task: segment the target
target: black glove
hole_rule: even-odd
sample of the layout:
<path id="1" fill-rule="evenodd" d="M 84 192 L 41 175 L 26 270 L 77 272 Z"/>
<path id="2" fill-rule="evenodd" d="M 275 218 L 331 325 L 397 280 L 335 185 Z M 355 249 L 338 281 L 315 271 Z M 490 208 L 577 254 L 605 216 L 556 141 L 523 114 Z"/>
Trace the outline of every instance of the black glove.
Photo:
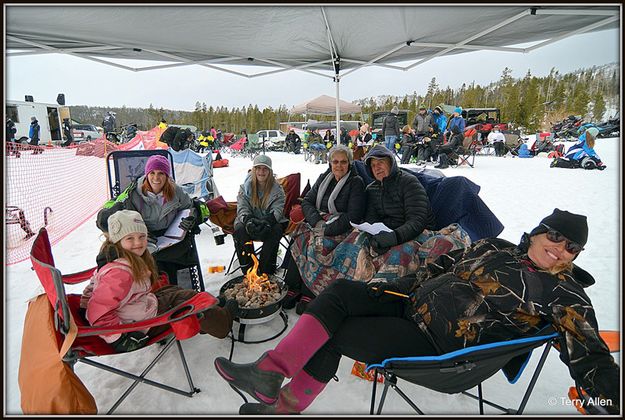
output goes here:
<path id="1" fill-rule="evenodd" d="M 370 244 L 372 249 L 379 255 L 384 254 L 389 251 L 391 247 L 396 245 L 397 241 L 395 233 L 392 231 L 388 232 L 381 232 L 373 236 L 370 240 Z"/>
<path id="2" fill-rule="evenodd" d="M 263 221 L 267 222 L 268 224 L 272 226 L 278 223 L 277 220 L 274 215 L 273 212 L 271 212 L 263 217 Z"/>
<path id="3" fill-rule="evenodd" d="M 396 235 L 394 231 L 384 231 L 374 235 L 372 239 L 376 241 L 379 247 L 389 248 L 393 246 L 397 245 L 397 240 Z"/>
<path id="4" fill-rule="evenodd" d="M 120 338 L 111 344 L 111 345 L 117 353 L 134 351 L 143 347 L 146 345 L 149 339 L 148 335 L 138 331 L 131 331 L 133 332 L 123 333 Z"/>
<path id="5" fill-rule="evenodd" d="M 266 221 L 262 221 L 261 225 L 258 226 L 258 230 L 257 232 L 258 238 L 262 239 L 264 240 L 270 232 L 272 228 L 272 226 L 268 223 Z"/>
<path id="6" fill-rule="evenodd" d="M 249 235 L 253 237 L 257 236 L 260 229 L 262 225 L 262 221 L 259 219 L 253 217 L 249 217 L 245 223 L 245 229 L 248 234 Z"/>
<path id="7" fill-rule="evenodd" d="M 191 215 L 186 217 L 182 219 L 179 225 L 180 228 L 186 231 L 190 231 L 195 226 L 196 220 L 195 216 Z"/>
<path id="8" fill-rule="evenodd" d="M 406 299 L 406 298 L 393 294 L 387 292 L 403 293 L 399 289 L 396 284 L 387 282 L 372 282 L 367 284 L 367 292 L 370 297 L 376 299 L 381 302 L 389 302 L 397 300 Z"/>

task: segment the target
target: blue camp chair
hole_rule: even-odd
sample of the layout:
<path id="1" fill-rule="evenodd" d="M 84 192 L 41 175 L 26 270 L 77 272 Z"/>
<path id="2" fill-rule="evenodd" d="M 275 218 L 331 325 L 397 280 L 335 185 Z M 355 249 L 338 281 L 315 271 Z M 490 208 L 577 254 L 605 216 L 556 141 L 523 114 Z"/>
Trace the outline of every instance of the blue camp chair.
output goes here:
<path id="1" fill-rule="evenodd" d="M 173 150 L 153 149 L 151 150 L 137 150 L 113 151 L 106 156 L 110 198 L 115 199 L 120 194 L 133 182 L 143 175 L 146 162 L 152 155 L 163 155 L 171 162 L 173 180 L 177 182 L 176 173 L 176 168 L 172 154 Z M 204 291 L 205 287 L 194 235 L 188 234 L 179 245 L 190 248 L 189 258 L 193 261 L 177 264 L 185 267 L 176 272 L 184 277 L 169 280 L 173 283 L 185 288 L 189 288 L 199 291 Z M 170 259 L 167 255 L 170 248 L 154 253 L 157 265 Z"/>
<path id="2" fill-rule="evenodd" d="M 381 414 L 389 386 L 394 389 L 418 414 L 424 414 L 419 408 L 397 385 L 397 378 L 440 392 L 450 394 L 461 393 L 477 400 L 479 404 L 480 414 L 484 414 L 484 403 L 509 414 L 522 414 L 552 346 L 558 335 L 552 326 L 547 326 L 533 336 L 529 337 L 474 346 L 437 356 L 428 356 L 393 358 L 387 359 L 378 364 L 367 365 L 367 370 L 373 369 L 375 374 L 371 399 L 370 414 L 375 413 L 377 374 L 384 376 L 384 388 L 378 406 L 376 414 Z M 482 391 L 482 383 L 501 369 L 510 384 L 516 383 L 529 361 L 532 350 L 546 345 L 518 408 L 516 409 L 506 408 L 484 398 Z M 477 396 L 466 391 L 477 386 Z"/>
<path id="3" fill-rule="evenodd" d="M 182 187 L 192 197 L 199 198 L 206 202 L 218 196 L 219 196 L 213 177 L 213 170 L 212 166 L 213 158 L 212 153 L 207 153 L 204 157 L 190 149 L 187 149 L 177 152 L 170 148 L 168 151 L 172 154 L 176 177 L 176 183 Z"/>

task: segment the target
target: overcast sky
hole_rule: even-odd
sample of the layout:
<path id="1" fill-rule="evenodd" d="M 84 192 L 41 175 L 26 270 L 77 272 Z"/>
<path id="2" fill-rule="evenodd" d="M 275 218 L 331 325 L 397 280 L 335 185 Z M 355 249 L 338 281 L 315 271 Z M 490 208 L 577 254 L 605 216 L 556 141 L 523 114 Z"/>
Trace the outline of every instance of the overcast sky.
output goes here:
<path id="1" fill-rule="evenodd" d="M 32 95 L 36 101 L 54 103 L 58 93 L 65 93 L 67 105 L 83 105 L 117 107 L 147 107 L 151 104 L 157 108 L 193 111 L 196 101 L 206 102 L 208 106 L 240 107 L 254 103 L 261 108 L 270 106 L 276 108 L 281 105 L 292 106 L 323 94 L 336 96 L 335 84 L 330 79 L 298 71 L 292 71 L 251 79 L 197 66 L 189 66 L 136 73 L 63 54 L 14 57 L 5 60 L 6 99 L 24 100 L 24 95 Z M 437 58 L 406 72 L 373 67 L 361 69 L 340 80 L 340 98 L 348 101 L 379 95 L 403 95 L 414 92 L 424 94 L 431 79 L 435 76 L 440 87 L 458 88 L 464 83 L 474 82 L 484 85 L 499 79 L 505 66 L 511 68 L 513 78 L 523 77 L 529 69 L 534 76 L 546 76 L 553 66 L 563 74 L 578 69 L 620 61 L 620 35 L 617 29 L 573 36 L 526 54 L 499 52 L 475 52 Z M 243 69 L 247 73 L 254 73 L 250 70 Z"/>

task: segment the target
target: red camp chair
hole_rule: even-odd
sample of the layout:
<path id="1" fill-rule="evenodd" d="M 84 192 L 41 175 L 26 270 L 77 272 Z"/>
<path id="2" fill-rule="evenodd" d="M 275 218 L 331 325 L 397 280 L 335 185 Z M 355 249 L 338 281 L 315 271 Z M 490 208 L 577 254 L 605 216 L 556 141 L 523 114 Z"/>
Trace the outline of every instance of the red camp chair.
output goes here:
<path id="1" fill-rule="evenodd" d="M 221 228 L 225 234 L 234 234 L 234 222 L 237 212 L 237 206 L 236 202 L 227 202 L 220 196 L 207 202 L 207 206 L 210 212 L 210 221 Z M 294 173 L 281 178 L 276 179 L 282 186 L 285 191 L 286 198 L 284 210 L 283 214 L 289 217 L 294 206 L 297 205 L 301 197 L 300 193 L 301 177 L 301 173 Z M 295 229 L 297 222 L 289 219 L 289 223 L 283 235 L 283 239 Z M 239 267 L 233 268 L 233 264 L 236 257 L 236 249 L 232 256 L 227 270 L 226 275 L 231 274 Z M 280 244 L 285 250 L 289 247 L 281 242 Z"/>
<path id="2" fill-rule="evenodd" d="M 133 383 L 114 404 L 107 414 L 111 414 L 136 386 L 141 382 L 168 391 L 190 397 L 201 391 L 193 383 L 180 341 L 195 336 L 199 331 L 199 323 L 197 314 L 215 305 L 218 300 L 207 292 L 201 292 L 185 302 L 158 316 L 138 322 L 118 325 L 111 327 L 92 327 L 84 317 L 80 308 L 80 294 L 65 294 L 65 284 L 75 284 L 89 280 L 96 271 L 96 267 L 80 272 L 64 276 L 55 266 L 47 231 L 42 227 L 33 243 L 31 251 L 31 260 L 36 273 L 54 310 L 57 335 L 61 343 L 74 323 L 78 330 L 75 340 L 62 360 L 72 366 L 78 361 L 133 380 Z M 91 359 L 100 356 L 115 354 L 115 350 L 98 335 L 102 334 L 121 333 L 142 330 L 161 325 L 168 325 L 169 329 L 149 340 L 148 346 L 158 342 L 165 343 L 159 353 L 138 376 L 101 363 Z M 182 390 L 145 378 L 148 373 L 174 344 L 176 343 L 189 386 L 189 391 Z M 159 283 L 158 287 L 165 285 L 167 281 Z"/>

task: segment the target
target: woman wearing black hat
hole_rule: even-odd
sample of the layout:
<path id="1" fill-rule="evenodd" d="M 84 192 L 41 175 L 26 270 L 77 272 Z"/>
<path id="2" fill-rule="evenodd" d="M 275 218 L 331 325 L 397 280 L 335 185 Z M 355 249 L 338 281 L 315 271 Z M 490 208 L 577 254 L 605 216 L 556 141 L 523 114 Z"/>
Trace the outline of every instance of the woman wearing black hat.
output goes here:
<path id="1" fill-rule="evenodd" d="M 556 209 L 528 234 L 524 234 L 519 245 L 497 238 L 479 240 L 469 247 L 444 254 L 434 263 L 423 267 L 414 275 L 402 277 L 393 282 L 369 284 L 342 280 L 336 281 L 317 297 L 283 340 L 254 363 L 236 364 L 220 357 L 215 360 L 216 369 L 230 384 L 249 393 L 262 403 L 245 403 L 240 409 L 241 414 L 297 413 L 305 409 L 323 389 L 336 372 L 342 355 L 368 363 L 378 363 L 388 358 L 443 354 L 471 346 L 531 336 L 550 323 L 559 331 L 560 358 L 568 366 L 571 377 L 592 397 L 601 402 L 610 413 L 619 413 L 620 401 L 619 368 L 599 334 L 593 306 L 583 289 L 595 283 L 591 275 L 572 263 L 587 242 L 588 228 L 585 216 Z M 409 295 L 409 299 L 390 294 L 386 291 Z M 293 379 L 285 386 L 281 386 L 286 377 Z"/>

